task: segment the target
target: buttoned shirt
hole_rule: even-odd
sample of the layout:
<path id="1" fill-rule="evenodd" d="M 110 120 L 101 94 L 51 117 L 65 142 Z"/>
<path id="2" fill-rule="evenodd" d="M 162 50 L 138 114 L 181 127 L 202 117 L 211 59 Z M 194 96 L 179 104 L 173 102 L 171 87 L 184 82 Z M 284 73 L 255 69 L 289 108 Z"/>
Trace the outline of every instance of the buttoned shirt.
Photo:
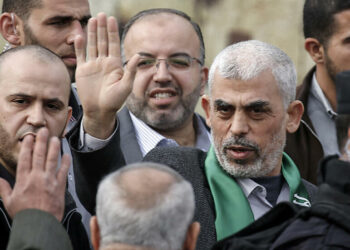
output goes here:
<path id="1" fill-rule="evenodd" d="M 157 146 L 165 146 L 169 145 L 175 146 L 179 146 L 175 140 L 169 139 L 163 136 L 151 128 L 146 124 L 142 121 L 136 117 L 130 112 L 131 119 L 133 123 L 135 130 L 135 135 L 143 156 L 144 156 L 152 149 Z M 108 143 L 115 133 L 117 131 L 118 125 L 110 137 L 104 140 L 99 139 L 85 133 L 83 126 L 83 120 L 80 127 L 80 137 L 79 148 L 84 151 L 91 151 L 100 149 Z M 207 130 L 200 117 L 196 113 L 194 117 L 195 121 L 194 123 L 196 127 L 196 147 L 204 151 L 208 151 L 211 144 L 209 131 Z"/>
<path id="2" fill-rule="evenodd" d="M 144 156 L 152 149 L 157 146 L 179 146 L 177 142 L 173 139 L 169 139 L 160 134 L 154 130 L 141 120 L 136 117 L 129 111 L 135 130 L 135 134 L 143 156 Z M 204 151 L 208 151 L 210 147 L 210 135 L 208 131 L 199 116 L 196 114 L 194 115 L 196 130 L 195 128 L 196 134 L 196 143 L 195 147 L 200 149 Z"/>
<path id="3" fill-rule="evenodd" d="M 255 221 L 270 210 L 274 206 L 267 201 L 266 196 L 267 194 L 265 186 L 260 185 L 251 179 L 247 178 L 237 178 L 236 180 L 242 189 L 243 192 L 247 198 L 254 216 Z M 289 201 L 290 191 L 288 184 L 284 182 L 280 193 L 277 199 L 277 204 L 284 201 Z"/>
<path id="4" fill-rule="evenodd" d="M 312 123 L 318 138 L 322 146 L 325 156 L 330 155 L 339 154 L 338 143 L 337 145 L 336 128 L 335 121 L 337 114 L 332 108 L 330 104 L 319 85 L 316 78 L 315 73 L 313 76 L 312 83 L 309 96 L 308 101 L 307 113 Z"/>

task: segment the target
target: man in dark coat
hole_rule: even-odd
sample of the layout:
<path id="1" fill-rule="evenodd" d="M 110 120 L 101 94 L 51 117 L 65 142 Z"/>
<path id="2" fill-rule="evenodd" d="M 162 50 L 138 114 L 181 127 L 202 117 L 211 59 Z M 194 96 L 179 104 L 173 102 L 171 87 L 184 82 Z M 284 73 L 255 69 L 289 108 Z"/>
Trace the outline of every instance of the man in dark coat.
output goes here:
<path id="1" fill-rule="evenodd" d="M 214 144 L 208 153 L 195 149 L 158 147 L 149 153 L 144 160 L 164 163 L 174 168 L 193 184 L 196 200 L 195 220 L 199 221 L 203 229 L 199 236 L 197 249 L 209 249 L 216 241 L 248 225 L 261 216 L 277 203 L 288 200 L 301 206 L 309 206 L 315 187 L 301 179 L 297 168 L 291 159 L 283 153 L 286 137 L 286 131 L 293 132 L 298 128 L 303 109 L 302 102 L 295 101 L 296 75 L 294 65 L 287 55 L 276 47 L 257 41 L 251 41 L 231 46 L 220 53 L 211 67 L 209 82 L 209 97 L 205 97 L 202 102 L 207 116 L 207 123 L 212 127 L 212 136 Z M 80 147 L 80 129 L 75 129 L 70 136 L 70 142 L 76 162 L 76 171 L 77 191 L 82 202 L 90 212 L 94 212 L 97 185 L 103 176 L 123 166 L 124 161 L 121 149 L 120 130 L 114 112 L 119 109 L 131 90 L 130 83 L 137 72 L 142 58 L 137 54 L 132 57 L 123 72 L 118 61 L 118 54 L 115 49 L 97 51 L 85 61 L 85 54 L 80 52 L 80 46 L 76 46 L 78 58 L 77 85 L 84 110 L 84 119 L 87 113 L 88 120 L 84 120 L 84 129 L 92 136 L 108 138 L 107 142 L 100 149 L 87 152 L 82 151 Z M 103 30 L 115 31 L 115 24 L 110 20 L 105 21 L 105 16 L 100 15 L 89 24 L 89 30 L 94 31 L 103 27 L 103 22 L 108 24 Z M 79 75 L 80 69 L 86 69 L 90 66 L 113 69 L 114 75 L 106 71 L 96 74 L 93 81 Z M 100 94 L 99 98 L 90 99 L 89 91 Z M 113 49 L 117 47 L 117 42 L 108 40 Z M 96 46 L 92 43 L 88 49 L 94 51 Z"/>
<path id="2" fill-rule="evenodd" d="M 322 158 L 329 155 L 338 154 L 335 120 L 337 116 L 336 110 L 337 108 L 336 99 L 335 76 L 339 72 L 350 69 L 350 51 L 347 37 L 350 30 L 350 0 L 305 0 L 303 12 L 303 26 L 305 41 L 305 48 L 316 65 L 310 71 L 306 76 L 302 84 L 297 89 L 297 99 L 303 102 L 305 110 L 299 129 L 294 134 L 288 134 L 287 141 L 286 151 L 295 162 L 299 169 L 302 177 L 316 185 L 317 179 L 317 167 Z"/>
<path id="3" fill-rule="evenodd" d="M 4 179 L 13 187 L 15 180 L 18 155 L 23 139 L 29 135 L 35 136 L 40 128 L 44 127 L 48 129 L 48 137 L 55 137 L 64 138 L 65 130 L 71 116 L 72 110 L 68 105 L 70 89 L 70 78 L 67 70 L 61 59 L 50 51 L 42 47 L 33 45 L 31 46 L 23 46 L 12 49 L 0 55 L 0 89 L 0 136 L 1 140 L 0 149 L 0 177 Z M 76 249 L 88 249 L 89 247 L 87 236 L 82 224 L 80 215 L 76 210 L 76 206 L 70 195 L 66 193 L 66 211 L 65 216 L 62 220 L 71 238 L 73 245 Z M 11 221 L 14 214 L 8 213 L 0 201 L 1 219 L 0 229 L 1 231 L 1 236 L 0 245 L 2 250 L 6 247 L 9 233 L 11 230 Z M 46 185 L 54 185 L 48 181 Z"/>

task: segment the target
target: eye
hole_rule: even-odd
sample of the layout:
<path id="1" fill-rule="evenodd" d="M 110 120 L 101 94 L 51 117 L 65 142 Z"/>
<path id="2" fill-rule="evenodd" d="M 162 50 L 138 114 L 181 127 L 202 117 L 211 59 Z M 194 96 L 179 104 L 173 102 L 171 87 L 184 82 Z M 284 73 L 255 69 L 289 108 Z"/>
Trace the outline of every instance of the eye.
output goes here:
<path id="1" fill-rule="evenodd" d="M 61 110 L 61 105 L 60 105 L 56 103 L 47 103 L 47 105 L 46 105 L 48 109 L 55 111 Z"/>
<path id="2" fill-rule="evenodd" d="M 230 105 L 219 105 L 221 106 L 216 106 L 215 111 L 217 113 L 218 117 L 222 118 L 223 119 L 229 119 L 232 115 L 234 112 L 234 107 Z"/>
<path id="3" fill-rule="evenodd" d="M 80 19 L 80 23 L 83 28 L 85 28 L 87 26 L 89 18 L 85 18 L 81 20 Z"/>
<path id="4" fill-rule="evenodd" d="M 27 99 L 23 98 L 17 98 L 10 101 L 13 103 L 19 105 L 28 104 L 29 102 Z"/>
<path id="5" fill-rule="evenodd" d="M 64 26 L 69 24 L 70 23 L 70 19 L 63 19 L 61 20 L 52 21 L 51 23 L 48 24 L 55 26 Z"/>
<path id="6" fill-rule="evenodd" d="M 191 63 L 191 59 L 189 57 L 183 56 L 181 57 L 170 57 L 168 60 L 169 64 L 174 67 L 177 68 L 186 68 L 190 67 Z"/>
<path id="7" fill-rule="evenodd" d="M 151 67 L 155 64 L 156 60 L 153 58 L 142 58 L 141 60 L 140 58 L 138 65 L 137 63 L 137 67 L 143 69 L 141 68 L 146 68 Z"/>

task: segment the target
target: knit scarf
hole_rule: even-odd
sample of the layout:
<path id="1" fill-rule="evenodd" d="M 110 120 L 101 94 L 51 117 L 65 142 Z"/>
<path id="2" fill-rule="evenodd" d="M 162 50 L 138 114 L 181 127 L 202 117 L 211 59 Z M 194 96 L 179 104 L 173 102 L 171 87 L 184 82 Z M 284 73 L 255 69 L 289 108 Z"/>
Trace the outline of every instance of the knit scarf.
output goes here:
<path id="1" fill-rule="evenodd" d="M 254 217 L 249 203 L 241 188 L 234 178 L 224 171 L 217 159 L 213 146 L 211 146 L 205 161 L 205 172 L 215 204 L 216 218 L 215 224 L 218 241 L 242 229 L 254 221 Z M 308 194 L 303 184 L 298 170 L 295 164 L 287 154 L 283 153 L 282 164 L 282 174 L 288 185 L 290 190 L 290 201 L 299 205 L 309 207 L 310 203 L 308 199 Z"/>

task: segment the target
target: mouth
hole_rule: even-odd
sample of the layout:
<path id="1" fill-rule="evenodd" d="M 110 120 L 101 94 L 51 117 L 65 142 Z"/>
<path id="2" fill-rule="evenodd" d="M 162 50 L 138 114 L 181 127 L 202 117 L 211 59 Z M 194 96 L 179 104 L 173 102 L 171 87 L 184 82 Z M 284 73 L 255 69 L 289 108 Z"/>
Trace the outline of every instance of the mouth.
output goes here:
<path id="1" fill-rule="evenodd" d="M 61 59 L 66 63 L 64 64 L 71 65 L 76 65 L 76 55 L 74 54 L 70 54 L 68 55 L 62 56 Z"/>
<path id="2" fill-rule="evenodd" d="M 231 158 L 235 160 L 245 160 L 253 156 L 256 152 L 256 151 L 254 148 L 245 146 L 235 145 L 233 146 L 225 147 L 224 150 L 225 153 Z"/>
<path id="3" fill-rule="evenodd" d="M 154 105 L 159 106 L 166 106 L 171 104 L 175 101 L 178 94 L 174 89 L 166 88 L 168 89 L 163 88 L 165 89 L 155 89 L 150 92 L 149 95 L 150 100 Z"/>

